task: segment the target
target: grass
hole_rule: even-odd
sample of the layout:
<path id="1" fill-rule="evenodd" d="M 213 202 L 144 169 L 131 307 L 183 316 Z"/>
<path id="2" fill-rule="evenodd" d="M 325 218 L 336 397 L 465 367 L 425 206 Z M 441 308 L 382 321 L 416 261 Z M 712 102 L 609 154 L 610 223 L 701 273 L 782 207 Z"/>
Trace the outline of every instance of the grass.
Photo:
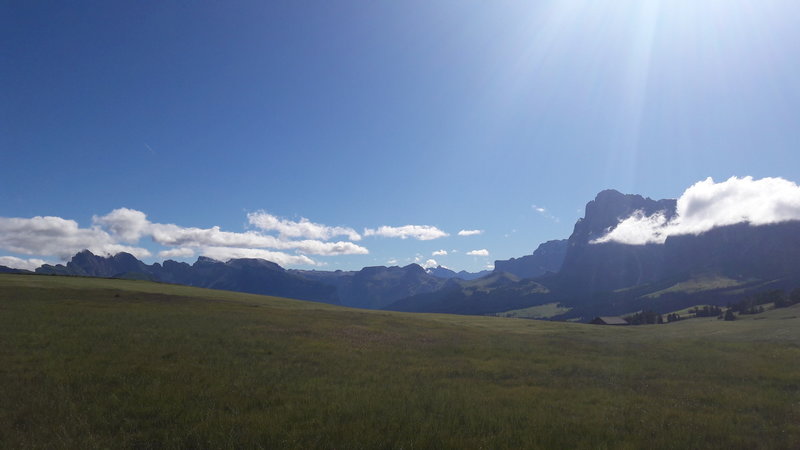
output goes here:
<path id="1" fill-rule="evenodd" d="M 502 313 L 498 313 L 495 315 L 499 317 L 516 318 L 521 318 L 544 319 L 549 318 L 569 312 L 573 308 L 560 306 L 560 303 L 548 303 L 546 304 L 520 309 L 508 311 Z"/>
<path id="2" fill-rule="evenodd" d="M 0 448 L 739 448 L 800 448 L 800 307 L 775 310 L 733 322 L 700 319 L 664 325 L 618 328 L 489 317 L 408 314 L 346 309 L 322 304 L 137 281 L 10 275 L 0 277 Z"/>
<path id="3" fill-rule="evenodd" d="M 664 294 L 677 293 L 687 293 L 689 294 L 718 289 L 730 288 L 742 285 L 752 281 L 740 281 L 718 275 L 702 275 L 676 284 L 670 287 L 644 296 L 643 298 L 658 298 Z"/>

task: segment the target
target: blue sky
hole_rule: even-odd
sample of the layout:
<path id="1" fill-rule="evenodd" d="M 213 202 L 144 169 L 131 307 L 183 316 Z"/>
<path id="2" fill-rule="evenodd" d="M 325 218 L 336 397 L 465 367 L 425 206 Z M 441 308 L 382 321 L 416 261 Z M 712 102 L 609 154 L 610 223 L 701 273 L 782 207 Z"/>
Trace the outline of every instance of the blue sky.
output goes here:
<path id="1" fill-rule="evenodd" d="M 56 217 L 77 222 L 79 230 L 104 226 L 96 219 L 122 207 L 147 214 L 147 223 L 275 236 L 280 240 L 303 239 L 350 243 L 368 251 L 308 256 L 324 270 L 432 260 L 455 269 L 480 270 L 495 260 L 530 254 L 541 241 L 568 237 L 586 202 L 606 187 L 656 198 L 679 197 L 689 186 L 710 176 L 721 181 L 733 176 L 778 177 L 800 182 L 800 3 L 792 1 L 698 0 L 570 0 L 517 2 L 451 1 L 359 2 L 4 2 L 0 3 L 0 218 Z M 354 230 L 360 236 L 282 236 L 277 229 L 259 229 L 247 217 L 262 212 L 290 224 L 305 218 L 315 224 Z M 0 256 L 59 262 L 53 246 L 26 244 L 0 239 Z M 435 227 L 449 236 L 426 240 L 370 235 L 364 230 L 408 225 Z M 148 249 L 150 262 L 172 247 L 154 242 L 150 230 L 127 244 L 106 227 L 112 243 Z M 65 235 L 61 230 L 34 233 L 35 222 L 18 222 L 15 231 L 35 240 Z M 308 251 L 292 245 L 268 250 L 296 256 Z M 182 258 L 192 261 L 203 249 L 197 241 L 193 253 Z M 459 236 L 459 230 L 482 230 L 481 235 Z M 467 256 L 466 252 L 485 249 L 489 256 Z M 108 239 L 89 232 L 82 239 Z"/>

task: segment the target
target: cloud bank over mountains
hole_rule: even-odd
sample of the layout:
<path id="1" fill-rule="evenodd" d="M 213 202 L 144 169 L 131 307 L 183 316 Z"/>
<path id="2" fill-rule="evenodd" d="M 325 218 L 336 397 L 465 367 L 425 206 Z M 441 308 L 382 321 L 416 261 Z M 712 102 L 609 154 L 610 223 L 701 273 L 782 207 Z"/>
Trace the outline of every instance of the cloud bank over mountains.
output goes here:
<path id="1" fill-rule="evenodd" d="M 101 254 L 114 254 L 120 252 L 129 252 L 138 258 L 149 257 L 151 252 L 143 248 L 123 245 L 108 232 L 98 227 L 86 228 L 80 228 L 76 221 L 50 216 L 38 216 L 31 218 L 6 218 L 0 217 L 0 248 L 13 253 L 29 255 L 54 256 L 63 260 L 84 249 Z"/>
<path id="2" fill-rule="evenodd" d="M 0 266 L 4 266 L 19 269 L 30 270 L 32 271 L 46 263 L 46 261 L 40 259 L 34 258 L 26 259 L 10 256 L 2 256 L 0 259 Z"/>
<path id="3" fill-rule="evenodd" d="M 100 256 L 126 252 L 140 259 L 152 257 L 181 259 L 204 255 L 222 261 L 234 258 L 263 258 L 284 266 L 317 266 L 326 264 L 314 258 L 347 255 L 366 255 L 370 252 L 363 242 L 377 242 L 377 237 L 429 241 L 450 236 L 447 232 L 430 225 L 381 226 L 374 228 L 364 228 L 361 233 L 350 227 L 325 225 L 303 218 L 292 220 L 281 218 L 264 211 L 247 214 L 247 224 L 242 232 L 226 231 L 217 226 L 209 228 L 186 227 L 175 224 L 152 222 L 144 212 L 127 208 L 119 208 L 101 216 L 93 216 L 90 227 L 81 227 L 76 221 L 52 216 L 17 218 L 0 217 L 0 253 L 0 265 L 17 268 L 33 269 L 47 262 L 65 261 L 84 248 Z M 758 226 L 800 219 L 800 186 L 788 180 L 777 178 L 752 179 L 734 177 L 719 183 L 710 178 L 690 186 L 677 200 L 675 213 L 664 211 L 648 215 L 640 211 L 623 219 L 592 244 L 613 242 L 632 245 L 663 244 L 669 236 L 702 233 L 717 227 L 745 223 Z M 458 251 L 433 248 L 425 251 L 433 257 L 448 259 Z M 490 253 L 487 248 L 479 248 L 463 253 L 468 256 L 487 257 Z M 481 234 L 482 230 L 464 228 L 457 232 L 456 236 L 473 236 Z M 425 266 L 432 266 L 437 260 L 421 258 L 417 261 Z"/>
<path id="4" fill-rule="evenodd" d="M 0 249 L 19 255 L 31 255 L 64 261 L 79 251 L 87 249 L 96 254 L 105 255 L 127 252 L 140 259 L 153 256 L 150 250 L 141 246 L 140 240 L 147 238 L 166 249 L 156 252 L 159 258 L 188 258 L 202 255 L 223 261 L 235 258 L 263 258 L 285 266 L 304 265 L 321 265 L 310 256 L 367 255 L 370 250 L 352 241 L 361 241 L 363 236 L 352 228 L 315 223 L 305 218 L 296 221 L 280 218 L 264 211 L 247 214 L 248 225 L 254 228 L 240 232 L 223 231 L 219 226 L 208 228 L 186 227 L 168 223 L 151 222 L 144 212 L 127 208 L 118 208 L 105 215 L 92 217 L 92 226 L 83 229 L 76 221 L 58 217 L 8 218 L 0 217 Z M 446 232 L 432 226 L 422 225 L 408 225 L 400 227 L 382 226 L 376 229 L 365 229 L 363 235 L 430 240 L 448 236 Z M 27 259 L 16 256 L 0 256 L 0 265 L 17 268 L 33 269 L 48 261 L 38 258 Z M 347 240 L 332 240 L 342 236 Z"/>
<path id="5" fill-rule="evenodd" d="M 200 254 L 222 260 L 237 258 L 260 258 L 269 259 L 280 264 L 305 264 L 314 265 L 315 261 L 304 255 L 322 255 L 327 256 L 338 255 L 369 254 L 366 248 L 347 241 L 328 242 L 313 239 L 297 240 L 289 240 L 255 231 L 237 232 L 222 231 L 218 226 L 207 228 L 183 227 L 173 224 L 151 223 L 143 212 L 126 208 L 119 208 L 104 216 L 93 218 L 94 224 L 108 229 L 112 235 L 123 242 L 136 243 L 143 237 L 149 237 L 157 244 L 174 248 L 160 253 L 159 256 L 174 257 L 184 257 Z M 275 229 L 275 224 L 284 232 L 299 236 L 311 234 L 329 238 L 339 234 L 332 228 L 306 221 L 292 222 L 279 220 L 275 222 L 266 222 L 266 228 Z M 267 251 L 262 249 L 295 250 L 300 255 L 292 255 L 280 252 Z M 261 214 L 257 216 L 249 215 L 250 222 L 266 217 L 277 219 L 267 214 Z M 292 224 L 300 225 L 292 230 Z"/>
<path id="6" fill-rule="evenodd" d="M 663 244 L 670 235 L 701 234 L 714 228 L 743 223 L 748 223 L 755 226 L 773 224 L 800 219 L 800 186 L 783 178 L 765 178 L 756 180 L 751 177 L 738 178 L 732 177 L 726 181 L 717 183 L 711 178 L 697 183 L 687 189 L 677 201 L 676 215 L 668 218 L 665 211 L 647 216 L 639 212 L 623 220 L 605 235 L 591 243 L 604 243 L 613 242 L 631 245 Z"/>

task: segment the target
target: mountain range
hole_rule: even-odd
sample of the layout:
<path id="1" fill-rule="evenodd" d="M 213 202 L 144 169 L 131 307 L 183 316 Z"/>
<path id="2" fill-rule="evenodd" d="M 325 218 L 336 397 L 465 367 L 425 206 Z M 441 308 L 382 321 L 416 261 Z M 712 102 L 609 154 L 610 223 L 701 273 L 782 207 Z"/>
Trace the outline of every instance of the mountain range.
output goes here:
<path id="1" fill-rule="evenodd" d="M 794 221 L 754 227 L 746 223 L 715 228 L 705 233 L 669 236 L 663 244 L 632 245 L 598 240 L 628 217 L 660 214 L 669 219 L 676 216 L 676 200 L 656 200 L 606 189 L 586 205 L 584 217 L 577 221 L 568 239 L 544 242 L 530 255 L 495 262 L 495 270 L 476 273 L 456 272 L 441 266 L 425 269 L 416 264 L 399 267 L 374 266 L 355 271 L 286 270 L 273 262 L 255 259 L 234 259 L 224 262 L 202 257 L 192 264 L 169 260 L 149 265 L 126 253 L 105 257 L 86 251 L 78 253 L 65 265 L 42 265 L 35 273 L 140 279 L 317 301 L 352 307 L 403 311 L 469 314 L 491 314 L 557 305 L 551 318 L 565 320 L 587 320 L 594 315 L 622 314 L 645 309 L 667 312 L 700 303 L 725 304 L 757 290 L 800 287 L 800 222 Z M 0 267 L 0 272 L 19 271 Z"/>
<path id="2" fill-rule="evenodd" d="M 426 269 L 427 273 L 436 277 L 445 279 L 456 278 L 464 280 L 471 280 L 483 277 L 491 273 L 493 271 L 487 270 L 473 273 L 462 270 L 462 271 L 457 272 L 440 265 L 436 267 Z"/>

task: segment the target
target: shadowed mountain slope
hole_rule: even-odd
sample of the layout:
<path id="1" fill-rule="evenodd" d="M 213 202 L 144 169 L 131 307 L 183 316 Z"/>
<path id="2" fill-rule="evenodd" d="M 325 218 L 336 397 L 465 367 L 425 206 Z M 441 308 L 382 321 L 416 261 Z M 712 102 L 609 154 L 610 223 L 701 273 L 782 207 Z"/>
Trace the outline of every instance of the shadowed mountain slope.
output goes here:
<path id="1" fill-rule="evenodd" d="M 338 304 L 338 298 L 334 287 L 290 273 L 275 263 L 258 259 L 233 259 L 227 262 L 222 262 L 201 256 L 193 265 L 168 260 L 161 264 L 146 265 L 127 252 L 107 257 L 97 256 L 86 250 L 77 254 L 65 265 L 43 265 L 35 273 L 141 279 L 200 287 L 302 299 Z"/>

